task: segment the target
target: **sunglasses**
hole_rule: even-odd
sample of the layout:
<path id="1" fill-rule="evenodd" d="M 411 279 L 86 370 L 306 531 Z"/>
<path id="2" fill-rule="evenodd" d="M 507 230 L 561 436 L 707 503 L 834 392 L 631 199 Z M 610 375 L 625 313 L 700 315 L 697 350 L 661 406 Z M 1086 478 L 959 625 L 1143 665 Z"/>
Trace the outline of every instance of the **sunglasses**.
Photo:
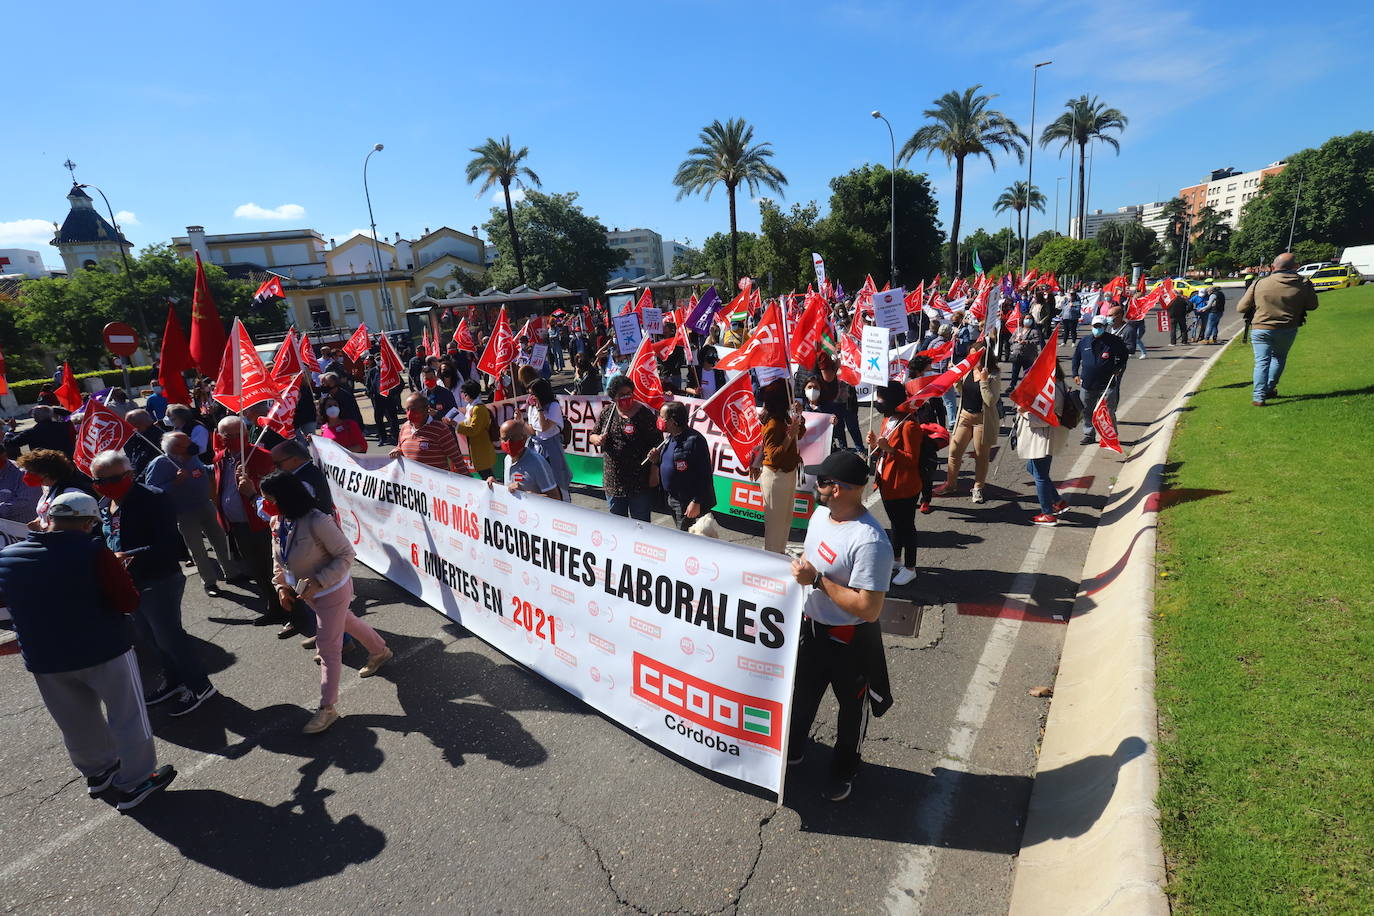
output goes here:
<path id="1" fill-rule="evenodd" d="M 842 489 L 853 489 L 854 485 L 826 477 L 817 477 L 817 488 L 826 488 L 832 486 L 836 486 Z"/>

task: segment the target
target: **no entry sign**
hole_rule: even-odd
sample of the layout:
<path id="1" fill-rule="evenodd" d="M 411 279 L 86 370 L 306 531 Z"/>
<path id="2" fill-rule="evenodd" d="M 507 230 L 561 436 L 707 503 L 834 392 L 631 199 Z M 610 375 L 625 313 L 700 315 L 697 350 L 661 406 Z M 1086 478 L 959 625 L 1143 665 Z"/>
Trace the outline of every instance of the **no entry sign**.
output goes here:
<path id="1" fill-rule="evenodd" d="M 104 327 L 102 333 L 103 339 L 108 350 L 118 356 L 129 358 L 136 351 L 138 344 L 135 329 L 125 322 L 111 322 Z"/>

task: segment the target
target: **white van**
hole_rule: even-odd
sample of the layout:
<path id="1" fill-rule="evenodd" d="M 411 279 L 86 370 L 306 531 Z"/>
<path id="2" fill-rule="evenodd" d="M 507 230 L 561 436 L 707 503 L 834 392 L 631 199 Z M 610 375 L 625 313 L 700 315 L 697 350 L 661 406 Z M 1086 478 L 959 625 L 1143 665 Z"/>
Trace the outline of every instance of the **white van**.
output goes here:
<path id="1" fill-rule="evenodd" d="M 1361 274 L 1363 282 L 1374 282 L 1374 245 L 1365 245 L 1346 248 L 1340 257 L 1340 262 L 1354 266 Z"/>

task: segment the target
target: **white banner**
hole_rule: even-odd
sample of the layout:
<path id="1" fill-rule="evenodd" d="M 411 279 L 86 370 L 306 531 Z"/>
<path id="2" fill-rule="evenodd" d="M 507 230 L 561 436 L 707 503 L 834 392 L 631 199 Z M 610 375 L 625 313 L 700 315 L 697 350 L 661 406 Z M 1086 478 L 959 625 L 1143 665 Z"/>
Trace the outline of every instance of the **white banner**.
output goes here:
<path id="1" fill-rule="evenodd" d="M 531 355 L 529 365 L 536 369 L 542 370 L 547 356 L 548 344 L 535 344 L 531 350 Z"/>
<path id="2" fill-rule="evenodd" d="M 330 481 L 343 528 L 362 561 L 514 659 L 655 744 L 707 768 L 780 793 L 785 769 L 786 739 L 804 589 L 791 580 L 789 558 L 520 492 L 398 459 L 354 454 L 327 440 L 313 436 L 313 448 Z"/>
<path id="3" fill-rule="evenodd" d="M 825 284 L 826 278 L 826 272 L 823 257 L 818 253 L 813 253 L 812 255 L 815 272 L 818 292 L 822 290 Z"/>
<path id="4" fill-rule="evenodd" d="M 617 350 L 624 356 L 631 356 L 636 352 L 642 338 L 642 334 L 639 316 L 633 312 L 623 315 L 617 315 L 612 318 Z"/>
<path id="5" fill-rule="evenodd" d="M 663 333 L 663 310 L 659 308 L 650 306 L 646 306 L 642 311 L 642 320 L 643 332 L 651 334 L 659 334 Z"/>
<path id="6" fill-rule="evenodd" d="M 886 327 L 873 325 L 863 327 L 860 369 L 860 378 L 863 383 L 871 385 L 884 385 L 889 381 L 888 348 L 890 333 Z"/>
<path id="7" fill-rule="evenodd" d="M 898 333 L 905 332 L 908 327 L 905 308 L 905 289 L 898 288 L 874 293 L 872 299 L 874 310 L 874 324 Z"/>

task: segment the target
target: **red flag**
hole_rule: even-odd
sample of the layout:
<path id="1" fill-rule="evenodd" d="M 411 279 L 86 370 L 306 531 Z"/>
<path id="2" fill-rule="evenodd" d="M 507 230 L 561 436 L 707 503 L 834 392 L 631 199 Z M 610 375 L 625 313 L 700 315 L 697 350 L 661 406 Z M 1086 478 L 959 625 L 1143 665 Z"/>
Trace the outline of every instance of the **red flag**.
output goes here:
<path id="1" fill-rule="evenodd" d="M 642 318 L 643 309 L 647 307 L 653 307 L 654 303 L 653 297 L 650 289 L 646 287 L 642 292 L 638 302 L 633 311 Z"/>
<path id="2" fill-rule="evenodd" d="M 532 332 L 531 325 L 532 319 L 528 318 L 522 327 L 520 331 L 515 334 L 515 340 L 527 339 L 533 342 L 534 337 Z"/>
<path id="3" fill-rule="evenodd" d="M 749 375 L 744 372 L 723 386 L 703 404 L 702 409 L 708 418 L 719 427 L 730 443 L 741 466 L 746 467 L 750 465 L 754 453 L 761 443 L 762 433 Z"/>
<path id="4" fill-rule="evenodd" d="M 1060 426 L 1055 410 L 1057 380 L 1055 370 L 1057 363 L 1057 339 L 1052 336 L 1024 377 L 1009 396 L 1013 402 L 1031 412 L 1052 426 Z"/>
<path id="5" fill-rule="evenodd" d="M 302 369 L 302 364 L 299 351 L 299 343 L 295 335 L 295 328 L 292 326 L 273 357 L 271 373 L 272 379 L 280 385 L 284 385 L 289 379 Z"/>
<path id="6" fill-rule="evenodd" d="M 97 400 L 90 399 L 77 432 L 77 441 L 73 461 L 83 473 L 89 475 L 91 461 L 102 451 L 120 449 L 135 432 L 134 428 L 121 416 Z"/>
<path id="7" fill-rule="evenodd" d="M 427 356 L 436 353 L 431 342 L 429 329 L 427 325 L 422 331 L 422 351 Z"/>
<path id="8" fill-rule="evenodd" d="M 907 294 L 905 298 L 905 310 L 907 314 L 914 314 L 920 312 L 924 303 L 924 285 L 922 281 L 915 290 Z"/>
<path id="9" fill-rule="evenodd" d="M 928 357 L 934 362 L 939 362 L 951 357 L 955 346 L 955 341 L 952 339 L 941 344 L 938 344 L 926 350 L 918 352 L 915 356 L 922 357 Z"/>
<path id="10" fill-rule="evenodd" d="M 805 307 L 791 338 L 791 356 L 793 361 L 809 371 L 814 368 L 821 334 L 825 329 L 829 310 L 824 298 L 813 292 L 808 292 Z"/>
<path id="11" fill-rule="evenodd" d="M 1136 289 L 1137 294 L 1142 295 L 1146 294 L 1146 281 L 1143 273 L 1137 278 Z"/>
<path id="12" fill-rule="evenodd" d="M 1037 276 L 1037 270 L 1032 268 L 1022 279 L 1017 286 L 1018 290 L 1023 290 L 1032 285 Z"/>
<path id="13" fill-rule="evenodd" d="M 1171 330 L 1169 317 L 1167 311 L 1162 310 L 1157 313 L 1157 322 L 1159 333 L 1167 333 Z"/>
<path id="14" fill-rule="evenodd" d="M 169 302 L 166 324 L 160 347 L 158 383 L 162 386 L 169 403 L 190 405 L 191 397 L 182 372 L 193 367 L 194 363 L 184 333 L 172 307 Z"/>
<path id="15" fill-rule="evenodd" d="M 1109 392 L 1104 392 L 1094 409 L 1092 415 L 1092 423 L 1098 437 L 1098 444 L 1102 447 L 1121 453 L 1122 451 L 1116 427 L 1107 400 Z"/>
<path id="16" fill-rule="evenodd" d="M 941 396 L 963 378 L 982 358 L 984 354 L 982 350 L 974 350 L 959 363 L 935 377 L 908 399 L 902 407 L 908 411 L 913 410 L 929 399 Z"/>
<path id="17" fill-rule="evenodd" d="M 64 361 L 62 369 L 62 380 L 55 393 L 60 405 L 69 411 L 74 412 L 80 409 L 82 404 L 81 392 L 68 363 Z"/>
<path id="18" fill-rule="evenodd" d="M 0 351 L 0 395 L 4 395 L 9 393 L 8 384 L 6 374 L 6 368 L 3 353 Z"/>
<path id="19" fill-rule="evenodd" d="M 1129 321 L 1143 320 L 1149 312 L 1163 302 L 1164 287 L 1161 285 L 1152 292 L 1144 296 L 1132 298 L 1127 308 L 1125 318 Z"/>
<path id="20" fill-rule="evenodd" d="M 189 351 L 195 365 L 204 376 L 217 377 L 220 369 L 220 362 L 226 346 L 224 327 L 211 294 L 199 253 L 197 251 Z"/>
<path id="21" fill-rule="evenodd" d="M 1046 275 L 1041 284 L 1056 293 L 1060 293 L 1061 291 L 1060 287 L 1052 271 Z"/>
<path id="22" fill-rule="evenodd" d="M 276 401 L 267 414 L 256 419 L 257 426 L 269 428 L 285 438 L 292 438 L 295 434 L 295 415 L 300 398 L 302 387 L 305 382 L 305 371 L 303 368 L 282 388 Z"/>
<path id="23" fill-rule="evenodd" d="M 497 378 L 515 359 L 518 348 L 512 332 L 505 305 L 502 305 L 495 328 L 489 339 L 478 364 L 478 370 Z"/>
<path id="24" fill-rule="evenodd" d="M 1022 313 L 1020 302 L 1013 305 L 1006 318 L 1005 326 L 1008 333 L 1015 333 L 1021 321 Z"/>
<path id="25" fill-rule="evenodd" d="M 985 321 L 987 313 L 987 306 L 990 289 L 985 287 L 977 296 L 969 311 L 972 316 L 980 322 Z"/>
<path id="26" fill-rule="evenodd" d="M 666 399 L 658 373 L 658 365 L 653 346 L 646 337 L 641 339 L 640 345 L 625 374 L 634 385 L 636 399 L 656 411 L 662 406 Z"/>
<path id="27" fill-rule="evenodd" d="M 299 351 L 300 365 L 316 373 L 320 372 L 320 365 L 317 359 L 310 341 L 307 334 L 302 333 L 300 338 Z"/>
<path id="28" fill-rule="evenodd" d="M 279 395 L 279 385 L 270 377 L 249 336 L 241 321 L 236 318 L 221 363 L 221 370 L 217 378 L 212 397 L 233 412 L 241 412 L 244 408 L 263 401 L 276 399 Z"/>
<path id="29" fill-rule="evenodd" d="M 285 298 L 280 276 L 272 275 L 258 287 L 254 294 L 253 301 L 255 305 L 261 305 L 273 298 Z"/>
<path id="30" fill-rule="evenodd" d="M 859 368 L 861 361 L 861 347 L 860 340 L 852 335 L 844 334 L 841 341 L 840 364 L 837 374 L 839 378 L 852 386 L 857 386 L 862 382 Z"/>
<path id="31" fill-rule="evenodd" d="M 740 348 L 728 355 L 718 363 L 717 368 L 726 371 L 766 367 L 788 368 L 788 357 L 784 344 L 784 330 L 781 309 L 774 302 L 768 308 L 759 324 Z"/>
<path id="32" fill-rule="evenodd" d="M 369 333 L 364 322 L 359 327 L 342 348 L 344 354 L 355 361 L 362 359 L 363 355 L 367 353 L 370 345 Z"/>
<path id="33" fill-rule="evenodd" d="M 404 367 L 388 335 L 382 334 L 380 338 L 380 369 L 378 381 L 378 389 L 383 396 L 387 396 L 393 390 L 401 384 Z"/>
<path id="34" fill-rule="evenodd" d="M 467 318 L 462 318 L 453 335 L 453 341 L 459 350 L 465 351 L 471 353 L 475 353 L 475 342 L 472 337 L 471 333 L 467 326 Z"/>

